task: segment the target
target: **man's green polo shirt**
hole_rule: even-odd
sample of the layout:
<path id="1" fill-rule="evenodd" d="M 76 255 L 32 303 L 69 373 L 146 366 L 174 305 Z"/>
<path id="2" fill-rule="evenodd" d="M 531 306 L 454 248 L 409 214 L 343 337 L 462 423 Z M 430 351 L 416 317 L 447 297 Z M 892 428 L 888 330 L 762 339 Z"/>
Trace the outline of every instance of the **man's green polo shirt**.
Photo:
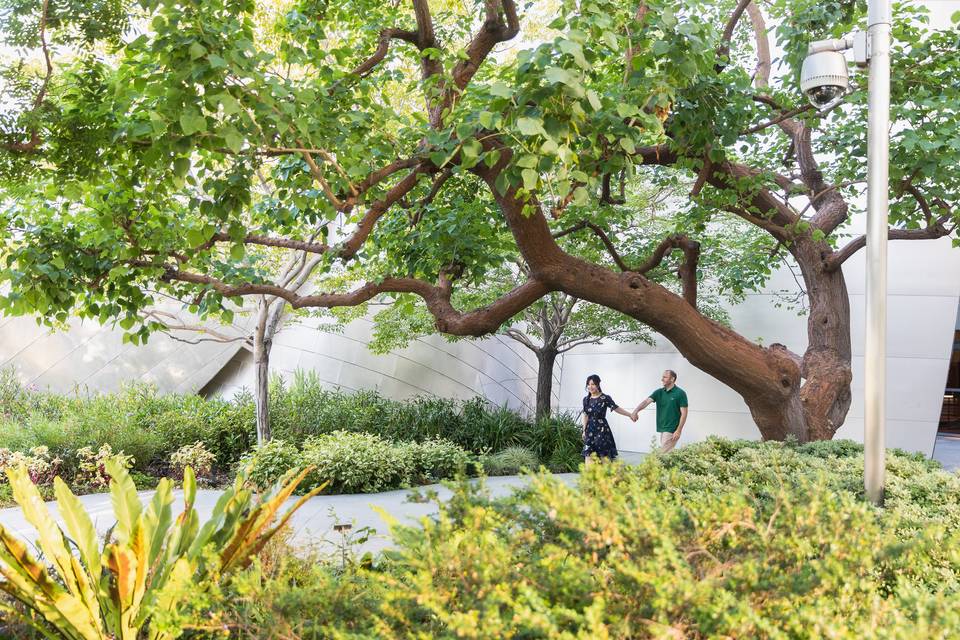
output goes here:
<path id="1" fill-rule="evenodd" d="M 674 385 L 669 391 L 661 386 L 648 396 L 656 403 L 656 431 L 674 433 L 679 425 L 681 414 L 680 408 L 688 406 L 686 393 L 680 388 Z"/>

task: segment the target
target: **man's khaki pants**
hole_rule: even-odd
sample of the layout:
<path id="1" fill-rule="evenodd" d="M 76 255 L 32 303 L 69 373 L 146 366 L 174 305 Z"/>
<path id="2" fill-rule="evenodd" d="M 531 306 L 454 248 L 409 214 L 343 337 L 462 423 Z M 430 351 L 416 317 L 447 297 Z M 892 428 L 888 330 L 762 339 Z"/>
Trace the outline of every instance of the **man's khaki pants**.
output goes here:
<path id="1" fill-rule="evenodd" d="M 674 438 L 675 433 L 667 432 L 660 432 L 660 442 L 661 452 L 664 453 L 670 452 L 675 446 L 677 441 Z"/>

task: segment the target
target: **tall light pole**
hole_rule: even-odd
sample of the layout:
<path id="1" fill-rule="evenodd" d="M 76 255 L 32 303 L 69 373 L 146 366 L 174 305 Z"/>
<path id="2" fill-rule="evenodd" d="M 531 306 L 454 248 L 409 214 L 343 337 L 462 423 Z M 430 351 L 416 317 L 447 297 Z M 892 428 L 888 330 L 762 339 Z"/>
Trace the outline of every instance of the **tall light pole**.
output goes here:
<path id="1" fill-rule="evenodd" d="M 868 54 L 869 58 L 868 103 L 868 179 L 866 257 L 865 426 L 864 439 L 865 453 L 865 486 L 867 498 L 879 505 L 883 500 L 885 473 L 887 280 L 889 130 L 891 9 L 889 0 L 870 0 L 868 7 Z"/>
<path id="2" fill-rule="evenodd" d="M 841 39 L 811 42 L 801 73 L 801 88 L 817 109 L 830 109 L 843 99 L 849 88 L 846 63 L 841 51 L 853 47 L 856 63 L 869 66 L 868 87 L 868 169 L 866 255 L 865 421 L 864 434 L 865 462 L 864 481 L 866 497 L 879 506 L 883 500 L 885 474 L 886 396 L 886 337 L 888 197 L 891 9 L 890 0 L 868 0 L 868 31 Z"/>

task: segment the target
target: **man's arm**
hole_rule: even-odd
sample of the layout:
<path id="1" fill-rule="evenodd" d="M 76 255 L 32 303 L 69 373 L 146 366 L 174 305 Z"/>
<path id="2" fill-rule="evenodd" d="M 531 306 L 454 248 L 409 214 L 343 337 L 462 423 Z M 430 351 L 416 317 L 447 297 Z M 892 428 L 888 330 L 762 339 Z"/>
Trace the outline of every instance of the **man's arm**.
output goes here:
<path id="1" fill-rule="evenodd" d="M 654 401 L 652 398 L 648 397 L 639 404 L 632 413 L 631 417 L 635 422 L 637 419 L 637 414 L 645 408 Z"/>
<path id="2" fill-rule="evenodd" d="M 680 420 L 677 428 L 673 436 L 673 440 L 679 440 L 681 432 L 686 420 L 688 413 L 688 407 L 680 407 Z"/>

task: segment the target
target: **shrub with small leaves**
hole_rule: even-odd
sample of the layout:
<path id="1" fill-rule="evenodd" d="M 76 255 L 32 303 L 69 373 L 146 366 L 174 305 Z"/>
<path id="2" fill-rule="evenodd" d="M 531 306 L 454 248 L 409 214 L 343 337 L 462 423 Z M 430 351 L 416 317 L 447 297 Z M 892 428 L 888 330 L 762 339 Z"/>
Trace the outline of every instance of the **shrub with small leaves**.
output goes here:
<path id="1" fill-rule="evenodd" d="M 180 448 L 171 455 L 170 460 L 171 470 L 175 479 L 182 480 L 184 471 L 188 466 L 193 469 L 198 479 L 210 479 L 213 466 L 216 461 L 216 456 L 206 448 L 202 441 L 198 441 L 191 445 L 186 445 Z"/>
<path id="2" fill-rule="evenodd" d="M 305 442 L 302 453 L 304 464 L 314 466 L 315 470 L 305 479 L 304 488 L 311 488 L 325 481 L 330 480 L 330 493 L 368 493 L 410 486 L 414 473 L 414 464 L 405 447 L 398 446 L 373 434 L 355 433 L 336 431 L 330 434 L 309 439 Z"/>
<path id="3" fill-rule="evenodd" d="M 121 451 L 114 453 L 109 444 L 104 444 L 95 453 L 91 447 L 84 447 L 77 450 L 78 469 L 73 483 L 74 487 L 81 487 L 91 490 L 100 490 L 105 489 L 109 486 L 111 478 L 107 470 L 107 461 L 114 461 L 124 469 L 128 470 L 132 467 L 135 461 L 133 457 L 125 454 Z"/>
<path id="4" fill-rule="evenodd" d="M 409 459 L 415 475 L 415 480 L 420 483 L 430 483 L 454 477 L 459 473 L 465 473 L 470 462 L 474 459 L 472 455 L 457 445 L 444 439 L 435 438 L 419 443 L 410 443 L 402 446 L 405 454 Z"/>
<path id="5" fill-rule="evenodd" d="M 243 456 L 240 461 L 239 468 L 247 470 L 247 478 L 256 488 L 262 490 L 270 486 L 278 480 L 289 470 L 303 467 L 303 457 L 297 447 L 280 439 L 273 439 L 257 447 Z"/>
<path id="6" fill-rule="evenodd" d="M 49 450 L 46 446 L 38 446 L 30 449 L 28 453 L 14 451 L 4 448 L 0 448 L 0 483 L 6 482 L 6 470 L 24 466 L 30 479 L 35 485 L 44 486 L 52 484 L 60 469 L 62 461 L 59 457 L 51 457 Z"/>

